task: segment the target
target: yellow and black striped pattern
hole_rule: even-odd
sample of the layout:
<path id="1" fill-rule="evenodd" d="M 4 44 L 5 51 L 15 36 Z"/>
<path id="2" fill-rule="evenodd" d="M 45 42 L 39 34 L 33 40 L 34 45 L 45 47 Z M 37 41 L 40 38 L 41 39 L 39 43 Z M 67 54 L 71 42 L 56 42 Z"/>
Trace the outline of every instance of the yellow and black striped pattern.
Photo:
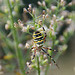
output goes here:
<path id="1" fill-rule="evenodd" d="M 44 41 L 43 36 L 39 31 L 37 31 L 33 33 L 33 37 L 34 43 L 39 44 L 37 45 L 43 44 Z"/>

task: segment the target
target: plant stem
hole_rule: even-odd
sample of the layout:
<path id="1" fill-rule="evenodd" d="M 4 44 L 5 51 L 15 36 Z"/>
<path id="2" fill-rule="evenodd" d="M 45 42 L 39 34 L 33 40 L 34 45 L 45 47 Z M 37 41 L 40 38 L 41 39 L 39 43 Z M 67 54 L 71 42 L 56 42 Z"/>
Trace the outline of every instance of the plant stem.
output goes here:
<path id="1" fill-rule="evenodd" d="M 14 21 L 12 13 L 12 10 L 9 0 L 7 0 L 7 2 L 9 10 L 11 23 L 11 31 L 14 39 L 16 51 L 16 55 L 18 60 L 19 67 L 21 71 L 22 75 L 25 75 L 24 66 L 24 62 L 23 58 L 22 53 L 18 46 L 19 42 L 17 32 L 14 26 Z"/>
<path id="2" fill-rule="evenodd" d="M 38 71 L 38 75 L 40 75 L 40 68 L 39 61 L 39 57 L 37 55 L 37 59 Z"/>

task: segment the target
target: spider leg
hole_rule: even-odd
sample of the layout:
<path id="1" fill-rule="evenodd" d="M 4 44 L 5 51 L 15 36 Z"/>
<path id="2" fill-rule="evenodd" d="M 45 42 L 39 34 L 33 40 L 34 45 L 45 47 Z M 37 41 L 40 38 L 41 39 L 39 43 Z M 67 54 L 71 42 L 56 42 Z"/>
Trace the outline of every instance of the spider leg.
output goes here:
<path id="1" fill-rule="evenodd" d="M 43 38 L 45 43 L 47 35 L 46 33 L 44 28 L 45 27 L 42 27 L 44 32 L 45 32 L 44 34 L 45 34 L 44 38 Z"/>
<path id="2" fill-rule="evenodd" d="M 52 57 L 53 56 L 49 55 L 42 47 L 42 51 L 44 51 L 51 59 L 58 68 L 59 68 L 59 67 L 56 62 Z"/>
<path id="3" fill-rule="evenodd" d="M 34 54 L 32 60 L 34 59 L 36 54 L 36 50 L 34 50 Z M 26 73 L 27 74 L 31 72 L 29 71 L 28 71 L 24 73 Z M 31 65 L 32 61 L 30 61 L 29 65 Z M 33 49 L 37 47 L 35 47 L 30 48 Z"/>
<path id="4" fill-rule="evenodd" d="M 50 50 L 55 52 L 59 52 L 58 51 L 50 48 L 42 47 L 45 49 Z"/>
<path id="5" fill-rule="evenodd" d="M 36 50 L 34 50 L 34 54 L 32 60 L 34 59 L 36 54 Z M 29 66 L 32 62 L 30 60 Z M 36 48 L 37 47 L 33 47 L 32 49 Z"/>

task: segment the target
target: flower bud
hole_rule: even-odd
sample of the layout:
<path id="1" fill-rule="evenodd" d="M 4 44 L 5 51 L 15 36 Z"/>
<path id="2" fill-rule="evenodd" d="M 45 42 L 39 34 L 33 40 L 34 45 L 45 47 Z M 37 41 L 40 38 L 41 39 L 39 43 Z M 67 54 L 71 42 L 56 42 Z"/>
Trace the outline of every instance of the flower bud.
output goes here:
<path id="1" fill-rule="evenodd" d="M 32 68 L 36 68 L 36 65 L 34 64 L 31 65 Z"/>
<path id="2" fill-rule="evenodd" d="M 45 15 L 44 14 L 42 18 L 43 18 L 44 21 L 45 19 Z"/>
<path id="3" fill-rule="evenodd" d="M 23 8 L 24 13 L 27 13 L 27 9 L 25 8 Z"/>
<path id="4" fill-rule="evenodd" d="M 21 48 L 23 48 L 23 44 L 21 43 L 19 43 L 18 47 Z"/>
<path id="5" fill-rule="evenodd" d="M 30 45 L 27 43 L 26 42 L 25 48 L 30 48 Z"/>
<path id="6" fill-rule="evenodd" d="M 45 10 L 43 10 L 42 14 L 44 15 L 45 14 Z"/>
<path id="7" fill-rule="evenodd" d="M 43 4 L 39 1 L 38 0 L 38 5 L 42 6 L 41 5 Z"/>
<path id="8" fill-rule="evenodd" d="M 5 26 L 6 31 L 7 30 L 8 30 L 10 26 L 7 24 Z"/>
<path id="9" fill-rule="evenodd" d="M 34 15 L 35 13 L 35 9 L 33 7 L 32 12 Z"/>
<path id="10" fill-rule="evenodd" d="M 47 8 L 47 12 L 49 13 L 50 9 Z"/>
<path id="11" fill-rule="evenodd" d="M 46 6 L 45 1 L 43 1 L 42 4 L 44 7 Z"/>
<path id="12" fill-rule="evenodd" d="M 60 20 L 63 20 L 64 18 L 64 16 L 61 16 Z"/>
<path id="13" fill-rule="evenodd" d="M 63 6 L 67 3 L 63 0 L 61 0 L 60 5 Z"/>
<path id="14" fill-rule="evenodd" d="M 31 14 L 31 9 L 29 8 L 28 9 L 28 10 Z"/>
<path id="15" fill-rule="evenodd" d="M 29 6 L 30 10 L 32 7 L 30 3 Z"/>
<path id="16" fill-rule="evenodd" d="M 55 43 L 55 45 L 58 45 L 59 41 L 60 40 L 56 40 Z"/>
<path id="17" fill-rule="evenodd" d="M 54 22 L 56 19 L 56 15 L 54 13 L 53 18 Z"/>
<path id="18" fill-rule="evenodd" d="M 38 23 L 40 25 L 42 25 L 42 20 L 39 20 Z"/>
<path id="19" fill-rule="evenodd" d="M 69 24 L 71 24 L 72 20 L 73 19 L 66 19 L 66 23 Z"/>
<path id="20" fill-rule="evenodd" d="M 18 26 L 18 25 L 15 21 L 14 26 L 16 29 Z"/>
<path id="21" fill-rule="evenodd" d="M 52 5 L 51 8 L 52 11 L 54 11 L 58 8 L 57 7 Z"/>
<path id="22" fill-rule="evenodd" d="M 17 4 L 14 8 L 14 11 L 17 12 L 18 12 L 18 8 Z"/>
<path id="23" fill-rule="evenodd" d="M 49 16 L 50 15 L 46 14 L 46 18 L 49 18 Z"/>
<path id="24" fill-rule="evenodd" d="M 72 6 L 73 4 L 71 1 L 68 5 L 68 6 Z"/>
<path id="25" fill-rule="evenodd" d="M 27 31 L 27 27 L 23 27 L 22 30 L 22 32 L 26 32 Z"/>

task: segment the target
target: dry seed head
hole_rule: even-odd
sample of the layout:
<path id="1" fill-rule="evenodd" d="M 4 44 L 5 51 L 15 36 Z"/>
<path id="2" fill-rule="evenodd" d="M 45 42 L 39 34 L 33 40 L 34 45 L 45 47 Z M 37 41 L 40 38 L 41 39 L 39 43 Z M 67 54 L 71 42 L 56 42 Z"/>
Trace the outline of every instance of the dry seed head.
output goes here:
<path id="1" fill-rule="evenodd" d="M 14 26 L 16 29 L 18 26 L 18 25 L 15 21 Z"/>
<path id="2" fill-rule="evenodd" d="M 42 20 L 39 20 L 38 23 L 40 25 L 42 25 Z"/>
<path id="3" fill-rule="evenodd" d="M 32 7 L 30 3 L 29 5 L 29 9 L 33 8 Z"/>
<path id="4" fill-rule="evenodd" d="M 46 18 L 49 18 L 49 16 L 50 15 L 46 14 Z"/>
<path id="5" fill-rule="evenodd" d="M 71 24 L 72 20 L 73 19 L 66 19 L 66 23 L 69 24 Z"/>
<path id="6" fill-rule="evenodd" d="M 30 45 L 27 43 L 26 42 L 25 48 L 30 48 Z"/>
<path id="7" fill-rule="evenodd" d="M 24 25 L 20 19 L 19 18 L 18 22 L 19 25 L 22 29 Z"/>
<path id="8" fill-rule="evenodd" d="M 24 24 L 22 23 L 19 25 L 22 29 L 24 26 Z"/>
<path id="9" fill-rule="evenodd" d="M 32 11 L 33 14 L 35 14 L 35 8 L 33 8 Z"/>
<path id="10" fill-rule="evenodd" d="M 43 1 L 42 4 L 44 6 L 46 6 L 45 1 Z"/>
<path id="11" fill-rule="evenodd" d="M 60 14 L 65 17 L 68 16 L 68 12 L 69 13 L 66 9 L 64 12 L 63 10 Z"/>
<path id="12" fill-rule="evenodd" d="M 62 4 L 64 1 L 65 0 L 61 0 Z"/>
<path id="13" fill-rule="evenodd" d="M 53 18 L 53 20 L 56 20 L 56 15 L 54 13 Z"/>
<path id="14" fill-rule="evenodd" d="M 26 14 L 27 13 L 27 9 L 25 8 L 23 8 L 23 10 Z"/>
<path id="15" fill-rule="evenodd" d="M 45 19 L 45 15 L 44 14 L 42 18 L 43 18 L 44 21 Z"/>
<path id="16" fill-rule="evenodd" d="M 72 6 L 73 4 L 71 1 L 68 5 L 68 6 Z"/>
<path id="17" fill-rule="evenodd" d="M 49 13 L 50 9 L 47 8 L 47 12 Z"/>
<path id="18" fill-rule="evenodd" d="M 60 4 L 62 5 L 60 6 L 63 6 L 67 3 L 63 0 L 61 0 Z"/>
<path id="19" fill-rule="evenodd" d="M 28 9 L 28 10 L 31 14 L 31 9 L 29 8 Z"/>
<path id="20" fill-rule="evenodd" d="M 39 1 L 38 0 L 38 5 L 42 6 L 41 5 L 43 4 Z"/>
<path id="21" fill-rule="evenodd" d="M 7 24 L 5 26 L 6 31 L 7 30 L 8 30 L 10 26 Z"/>
<path id="22" fill-rule="evenodd" d="M 53 26 L 54 25 L 50 25 L 51 32 L 52 31 L 54 31 Z"/>
<path id="23" fill-rule="evenodd" d="M 43 10 L 42 14 L 44 15 L 45 14 L 45 10 Z"/>
<path id="24" fill-rule="evenodd" d="M 22 32 L 26 32 L 27 31 L 27 27 L 23 27 L 22 30 Z"/>
<path id="25" fill-rule="evenodd" d="M 21 24 L 22 23 L 20 19 L 18 20 L 18 24 Z"/>

